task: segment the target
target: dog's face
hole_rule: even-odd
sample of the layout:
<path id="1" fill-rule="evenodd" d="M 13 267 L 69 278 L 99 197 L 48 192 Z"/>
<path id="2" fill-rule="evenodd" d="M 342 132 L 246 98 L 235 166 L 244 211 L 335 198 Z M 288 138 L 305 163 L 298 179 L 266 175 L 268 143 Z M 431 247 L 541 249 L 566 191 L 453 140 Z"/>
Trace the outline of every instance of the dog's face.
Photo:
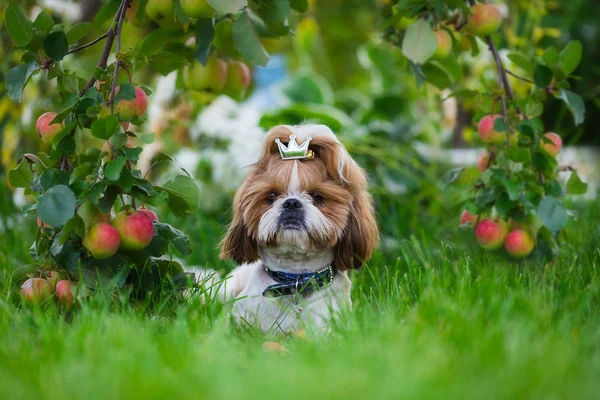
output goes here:
<path id="1" fill-rule="evenodd" d="M 358 166 L 328 128 L 322 125 L 306 125 L 298 127 L 279 126 L 270 130 L 265 140 L 265 147 L 261 158 L 236 194 L 234 205 L 234 217 L 228 233 L 223 242 L 222 256 L 240 263 L 257 261 L 260 249 L 276 249 L 279 254 L 309 254 L 332 250 L 334 255 L 334 265 L 342 270 L 360 267 L 369 257 L 378 240 L 378 230 L 374 219 L 371 199 L 367 191 L 365 172 Z M 309 160 L 282 160 L 275 139 L 287 145 L 291 134 L 295 134 L 298 143 L 303 143 L 311 135 L 310 149 L 314 152 L 314 158 Z"/>

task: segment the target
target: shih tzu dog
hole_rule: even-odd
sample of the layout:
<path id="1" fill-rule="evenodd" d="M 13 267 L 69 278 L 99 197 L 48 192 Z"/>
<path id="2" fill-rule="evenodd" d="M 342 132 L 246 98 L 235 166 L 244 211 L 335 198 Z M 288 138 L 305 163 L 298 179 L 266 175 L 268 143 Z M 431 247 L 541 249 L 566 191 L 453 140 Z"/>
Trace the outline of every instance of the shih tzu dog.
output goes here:
<path id="1" fill-rule="evenodd" d="M 235 195 L 233 209 L 233 219 L 222 245 L 221 257 L 241 264 L 223 282 L 219 295 L 222 301 L 234 300 L 233 314 L 238 323 L 255 325 L 265 332 L 289 332 L 307 323 L 314 328 L 328 330 L 330 319 L 343 310 L 351 308 L 351 282 L 347 275 L 348 270 L 360 268 L 370 256 L 379 239 L 371 197 L 367 191 L 366 175 L 329 128 L 323 125 L 276 126 L 267 133 L 262 155 Z"/>

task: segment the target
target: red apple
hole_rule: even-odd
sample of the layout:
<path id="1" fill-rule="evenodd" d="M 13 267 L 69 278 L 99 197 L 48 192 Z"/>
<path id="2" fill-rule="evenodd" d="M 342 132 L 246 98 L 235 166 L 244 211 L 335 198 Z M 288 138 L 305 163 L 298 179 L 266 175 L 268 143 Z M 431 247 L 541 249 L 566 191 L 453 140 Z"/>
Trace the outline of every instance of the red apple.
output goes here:
<path id="1" fill-rule="evenodd" d="M 233 98 L 238 98 L 249 87 L 251 80 L 251 76 L 249 68 L 244 62 L 232 60 L 227 63 L 227 76 L 223 91 L 226 94 Z"/>
<path id="2" fill-rule="evenodd" d="M 38 227 L 46 229 L 53 229 L 53 227 L 48 224 L 42 222 L 40 218 L 38 216 L 37 218 L 37 223 Z"/>
<path id="3" fill-rule="evenodd" d="M 123 211 L 117 215 L 113 221 L 113 224 L 119 233 L 121 240 L 121 248 L 132 250 L 139 250 L 144 248 L 150 243 L 155 232 L 154 226 L 150 217 L 144 212 L 135 212 L 129 215 L 127 211 Z"/>
<path id="4" fill-rule="evenodd" d="M 451 53 L 452 49 L 452 39 L 450 35 L 447 31 L 443 30 L 438 30 L 434 32 L 437 42 L 437 47 L 433 57 L 440 59 L 444 59 Z"/>
<path id="5" fill-rule="evenodd" d="M 468 210 L 463 210 L 460 217 L 460 225 L 469 224 L 473 226 L 476 224 L 477 218 L 479 216 L 471 214 Z"/>
<path id="6" fill-rule="evenodd" d="M 145 213 L 153 222 L 158 220 L 157 214 L 153 211 L 147 208 L 143 207 L 137 210 L 142 213 Z"/>
<path id="7" fill-rule="evenodd" d="M 480 138 L 484 143 L 491 144 L 500 144 L 505 142 L 507 138 L 506 134 L 502 132 L 496 132 L 494 129 L 494 123 L 497 118 L 503 118 L 501 115 L 494 114 L 483 117 L 479 122 L 478 127 L 478 131 Z"/>
<path id="8" fill-rule="evenodd" d="M 500 219 L 494 220 L 487 218 L 480 221 L 475 230 L 476 240 L 482 248 L 491 250 L 501 247 L 507 234 L 508 228 L 506 222 Z"/>
<path id="9" fill-rule="evenodd" d="M 553 143 L 549 143 L 542 141 L 541 147 L 549 154 L 554 157 L 559 153 L 563 145 L 562 140 L 560 136 L 553 132 L 549 132 L 544 135 L 548 139 Z"/>
<path id="10" fill-rule="evenodd" d="M 534 241 L 531 235 L 526 231 L 522 229 L 516 229 L 511 232 L 506 236 L 505 243 L 505 248 L 508 253 L 512 256 L 516 258 L 520 258 L 528 256 L 532 251 L 535 245 Z"/>
<path id="11" fill-rule="evenodd" d="M 490 155 L 486 152 L 484 152 L 479 155 L 477 162 L 477 167 L 480 173 L 486 172 L 484 171 L 487 170 L 490 161 Z"/>
<path id="12" fill-rule="evenodd" d="M 502 20 L 502 16 L 498 8 L 490 4 L 476 4 L 472 9 L 473 14 L 468 16 L 468 27 L 471 33 L 474 35 L 482 37 L 488 36 L 497 31 L 500 26 Z"/>
<path id="13" fill-rule="evenodd" d="M 64 306 L 67 308 L 71 308 L 74 302 L 74 298 L 73 294 L 71 290 L 73 284 L 68 280 L 60 280 L 56 285 L 56 293 L 57 299 L 59 304 Z"/>
<path id="14" fill-rule="evenodd" d="M 120 100 L 118 104 L 115 105 L 115 112 L 118 112 L 120 117 L 125 120 L 130 120 L 134 115 L 140 117 L 146 112 L 147 104 L 147 97 L 143 89 L 139 87 L 135 87 L 135 97 L 130 100 Z M 117 87 L 115 91 L 115 97 L 118 92 L 119 87 Z"/>
<path id="15" fill-rule="evenodd" d="M 46 299 L 52 295 L 52 290 L 50 285 L 46 279 L 38 278 L 31 278 L 24 282 L 20 290 L 20 294 L 23 300 L 32 303 L 38 303 Z"/>
<path id="16" fill-rule="evenodd" d="M 39 117 L 36 123 L 36 128 L 38 133 L 40 137 L 44 143 L 52 143 L 57 134 L 64 129 L 64 122 L 60 123 L 51 123 L 57 115 L 56 113 L 52 112 L 46 112 Z"/>
<path id="17" fill-rule="evenodd" d="M 91 227 L 87 232 L 83 242 L 84 247 L 89 250 L 93 257 L 97 259 L 105 259 L 110 257 L 115 254 L 119 247 L 120 243 L 120 237 L 117 229 L 110 224 L 105 222 L 99 222 Z"/>
<path id="18" fill-rule="evenodd" d="M 210 6 L 206 0 L 179 0 L 182 9 L 184 13 L 190 17 L 197 18 L 210 18 L 214 16 L 215 10 Z"/>

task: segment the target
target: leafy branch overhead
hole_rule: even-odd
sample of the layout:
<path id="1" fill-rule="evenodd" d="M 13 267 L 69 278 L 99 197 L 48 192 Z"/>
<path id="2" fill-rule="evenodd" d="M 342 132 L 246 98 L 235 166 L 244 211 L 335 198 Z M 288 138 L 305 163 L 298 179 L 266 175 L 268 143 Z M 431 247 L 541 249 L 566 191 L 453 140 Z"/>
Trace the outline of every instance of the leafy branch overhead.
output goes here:
<path id="1" fill-rule="evenodd" d="M 391 14 L 380 24 L 389 40 L 400 46 L 415 76 L 417 83 L 428 82 L 438 89 L 446 90 L 445 98 L 476 99 L 474 119 L 477 123 L 478 142 L 486 148 L 476 163 L 480 174 L 465 202 L 460 224 L 472 225 L 476 240 L 485 249 L 505 248 L 507 252 L 515 257 L 525 257 L 537 249 L 550 249 L 554 251 L 544 255 L 551 257 L 558 247 L 557 236 L 567 223 L 568 215 L 564 200 L 566 194 L 584 194 L 588 189 L 571 166 L 559 166 L 557 157 L 563 145 L 560 133 L 546 132 L 540 117 L 549 98 L 562 101 L 571 114 L 575 125 L 582 124 L 585 116 L 584 101 L 570 88 L 582 55 L 582 45 L 577 41 L 571 41 L 561 50 L 551 47 L 544 50 L 541 55 L 523 53 L 510 48 L 505 58 L 501 56 L 497 43 L 502 42 L 504 17 L 495 5 L 473 1 L 423 2 L 410 0 L 397 2 L 391 9 Z M 485 73 L 479 78 L 480 88 L 464 87 L 463 68 L 469 67 L 464 55 L 477 56 L 483 51 L 489 51 L 491 62 L 488 69 L 495 70 L 496 79 L 491 81 Z M 461 170 L 456 168 L 443 176 L 441 186 L 445 187 L 460 176 Z M 526 88 L 516 94 L 512 87 L 515 83 Z M 571 173 L 565 188 L 560 175 Z M 509 70 L 506 66 L 508 61 L 516 71 Z"/>
<path id="2" fill-rule="evenodd" d="M 36 268 L 27 268 L 27 274 L 57 271 L 71 282 L 79 280 L 91 289 L 116 284 L 117 289 L 128 283 L 140 293 L 155 290 L 146 286 L 148 282 L 161 290 L 171 282 L 182 282 L 183 271 L 179 263 L 159 259 L 176 253 L 187 256 L 192 252 L 191 244 L 184 232 L 159 219 L 157 214 L 150 206 L 181 219 L 193 214 L 199 205 L 200 190 L 190 174 L 172 176 L 160 185 L 153 182 L 164 169 L 154 167 L 163 161 L 175 161 L 170 157 L 159 153 L 149 169 L 142 173 L 140 163 L 142 144 L 151 144 L 155 132 L 145 132 L 149 97 L 153 91 L 144 85 L 148 70 L 165 76 L 176 71 L 188 90 L 201 93 L 208 102 L 217 94 L 224 93 L 237 100 L 246 97 L 250 85 L 252 65 L 265 65 L 270 58 L 263 45 L 264 40 L 288 35 L 291 9 L 306 10 L 306 1 L 269 0 L 251 4 L 244 0 L 209 1 L 163 0 L 106 0 L 91 22 L 84 22 L 71 26 L 57 22 L 43 10 L 33 22 L 19 2 L 11 0 L 6 9 L 6 27 L 13 44 L 12 50 L 22 54 L 20 63 L 12 68 L 5 77 L 8 97 L 17 103 L 24 100 L 24 89 L 32 82 L 56 89 L 57 106 L 37 115 L 36 127 L 44 152 L 25 154 L 7 176 L 11 185 L 23 188 L 35 201 L 27 210 L 37 213 L 39 233 L 31 250 L 38 260 Z M 128 24 L 145 24 L 150 32 L 131 48 L 123 46 L 123 28 Z M 84 50 L 95 57 L 93 67 L 80 76 L 63 62 L 79 55 Z M 84 40 L 98 30 L 98 37 Z"/>

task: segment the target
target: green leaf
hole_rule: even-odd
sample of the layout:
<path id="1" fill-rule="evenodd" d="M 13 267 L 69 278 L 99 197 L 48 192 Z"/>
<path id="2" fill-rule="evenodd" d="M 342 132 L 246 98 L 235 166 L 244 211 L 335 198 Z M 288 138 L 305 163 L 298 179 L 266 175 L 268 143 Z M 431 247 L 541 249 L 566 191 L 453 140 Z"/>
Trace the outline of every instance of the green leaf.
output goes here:
<path id="1" fill-rule="evenodd" d="M 508 154 L 509 159 L 513 161 L 521 163 L 525 163 L 531 160 L 531 153 L 529 149 L 525 148 L 511 147 Z"/>
<path id="2" fill-rule="evenodd" d="M 186 58 L 176 54 L 166 51 L 162 51 L 155 54 L 151 55 L 147 57 L 146 62 L 152 66 L 157 72 L 164 76 L 168 75 L 171 72 L 180 68 L 184 66 L 187 62 Z"/>
<path id="3" fill-rule="evenodd" d="M 493 202 L 496 198 L 496 194 L 492 188 L 487 187 L 480 191 L 479 191 L 475 199 L 475 203 L 480 209 L 484 209 L 487 205 Z"/>
<path id="4" fill-rule="evenodd" d="M 508 211 L 514 208 L 517 203 L 509 198 L 509 195 L 505 193 L 501 193 L 496 199 L 494 205 L 496 211 L 500 217 L 506 217 Z"/>
<path id="5" fill-rule="evenodd" d="M 264 0 L 260 2 L 261 6 L 257 11 L 257 13 L 262 19 L 271 33 L 279 36 L 287 34 L 289 30 L 288 20 L 290 12 L 290 7 L 289 0 Z"/>
<path id="6" fill-rule="evenodd" d="M 34 28 L 43 35 L 47 35 L 51 31 L 54 26 L 54 21 L 50 15 L 43 10 L 36 18 L 33 24 Z"/>
<path id="7" fill-rule="evenodd" d="M 452 80 L 448 73 L 442 68 L 432 63 L 428 63 L 420 67 L 425 76 L 427 81 L 431 83 L 439 89 L 442 90 L 447 88 L 451 86 Z"/>
<path id="8" fill-rule="evenodd" d="M 109 213 L 114 204 L 115 201 L 120 192 L 120 188 L 115 185 L 109 185 L 104 193 L 104 196 L 97 200 L 97 206 L 101 213 Z"/>
<path id="9" fill-rule="evenodd" d="M 124 147 L 122 150 L 123 152 L 125 157 L 129 160 L 135 163 L 139 160 L 139 156 L 143 150 L 141 147 L 131 148 Z"/>
<path id="10" fill-rule="evenodd" d="M 544 226 L 553 232 L 558 232 L 567 224 L 568 216 L 564 206 L 559 200 L 553 197 L 545 197 L 538 206 L 538 214 Z"/>
<path id="11" fill-rule="evenodd" d="M 194 52 L 194 58 L 203 65 L 205 66 L 207 62 L 212 42 L 215 36 L 215 32 L 213 24 L 211 19 L 201 19 L 196 23 L 195 30 L 196 44 L 196 48 Z"/>
<path id="12" fill-rule="evenodd" d="M 6 76 L 7 91 L 8 97 L 14 101 L 20 102 L 22 98 L 22 93 L 31 76 L 40 68 L 36 61 L 19 65 L 11 69 Z"/>
<path id="13" fill-rule="evenodd" d="M 188 215 L 197 208 L 199 197 L 199 189 L 192 179 L 186 176 L 179 175 L 173 180 L 169 181 L 159 188 L 167 192 L 168 194 L 168 205 L 173 214 L 179 217 L 184 217 Z"/>
<path id="14" fill-rule="evenodd" d="M 115 105 L 119 103 L 122 100 L 133 100 L 135 97 L 135 88 L 132 84 L 126 83 L 124 84 L 120 84 L 119 86 L 119 90 L 114 100 Z"/>
<path id="15" fill-rule="evenodd" d="M 566 90 L 562 89 L 558 98 L 564 101 L 567 107 L 573 116 L 575 125 L 578 125 L 584 122 L 585 116 L 585 105 L 581 97 L 577 94 L 573 92 Z"/>
<path id="16" fill-rule="evenodd" d="M 515 52 L 510 52 L 507 56 L 514 64 L 524 71 L 527 75 L 531 76 L 534 70 L 533 65 L 531 61 L 528 57 L 521 53 Z"/>
<path id="17" fill-rule="evenodd" d="M 537 101 L 527 101 L 525 104 L 524 109 L 524 113 L 529 117 L 539 117 L 543 112 L 543 105 L 541 102 Z"/>
<path id="18" fill-rule="evenodd" d="M 114 116 L 110 116 L 94 121 L 91 125 L 91 131 L 93 136 L 97 138 L 107 140 L 112 136 L 120 132 L 120 123 L 118 118 Z"/>
<path id="19" fill-rule="evenodd" d="M 165 223 L 155 222 L 156 234 L 167 244 L 171 245 L 181 252 L 184 255 L 191 255 L 191 247 L 189 238 L 181 231 L 175 228 L 170 225 Z"/>
<path id="20" fill-rule="evenodd" d="M 543 65 L 537 65 L 534 72 L 534 80 L 536 85 L 541 88 L 545 88 L 551 83 L 553 76 L 552 71 L 547 67 Z"/>
<path id="21" fill-rule="evenodd" d="M 76 151 L 76 146 L 75 139 L 73 135 L 65 135 L 58 141 L 54 140 L 52 146 L 52 147 L 56 149 L 60 155 L 64 155 L 67 156 L 72 154 Z"/>
<path id="22" fill-rule="evenodd" d="M 504 118 L 496 118 L 494 121 L 494 131 L 499 132 L 505 132 L 505 133 L 509 132 L 509 130 L 508 126 L 507 126 Z"/>
<path id="23" fill-rule="evenodd" d="M 501 182 L 505 188 L 507 193 L 510 200 L 514 201 L 518 199 L 520 194 L 520 190 L 518 185 L 515 181 L 508 179 L 504 178 L 499 180 L 501 181 Z"/>
<path id="24" fill-rule="evenodd" d="M 420 20 L 412 24 L 407 28 L 402 44 L 402 51 L 405 56 L 416 64 L 422 64 L 431 58 L 437 49 L 437 40 L 430 25 L 423 19 Z"/>
<path id="25" fill-rule="evenodd" d="M 558 63 L 559 59 L 558 50 L 554 47 L 547 47 L 544 51 L 541 58 L 544 60 L 546 66 L 552 68 Z"/>
<path id="26" fill-rule="evenodd" d="M 91 29 L 93 25 L 88 22 L 76 23 L 66 34 L 66 37 L 69 44 L 72 45 L 77 42 L 81 39 L 86 36 Z"/>
<path id="27" fill-rule="evenodd" d="M 5 20 L 6 28 L 15 45 L 22 47 L 30 43 L 34 36 L 33 28 L 33 24 L 27 17 L 21 7 L 11 0 L 5 12 Z"/>
<path id="28" fill-rule="evenodd" d="M 74 270 L 77 267 L 80 256 L 80 252 L 78 246 L 70 240 L 68 240 L 62 245 L 60 241 L 60 237 L 56 237 L 54 240 L 50 249 L 50 252 L 55 261 L 68 271 Z"/>
<path id="29" fill-rule="evenodd" d="M 139 138 L 142 143 L 146 144 L 150 144 L 154 142 L 155 135 L 154 133 L 144 134 L 138 134 L 140 133 L 136 134 L 136 137 Z"/>
<path id="30" fill-rule="evenodd" d="M 207 0 L 208 4 L 220 14 L 236 13 L 240 10 L 248 5 L 248 0 Z"/>
<path id="31" fill-rule="evenodd" d="M 578 195 L 585 194 L 588 189 L 588 184 L 582 181 L 578 175 L 578 173 L 576 170 L 572 172 L 570 177 L 566 185 L 566 189 L 569 194 Z"/>
<path id="32" fill-rule="evenodd" d="M 32 186 L 33 182 L 33 174 L 30 167 L 28 162 L 24 161 L 19 164 L 15 169 L 10 170 L 8 176 L 9 182 L 12 186 L 17 187 L 24 188 Z"/>
<path id="33" fill-rule="evenodd" d="M 544 190 L 547 195 L 553 197 L 559 197 L 563 195 L 563 188 L 561 185 L 556 179 L 552 179 L 544 185 Z"/>
<path id="34" fill-rule="evenodd" d="M 576 69 L 580 62 L 582 55 L 582 46 L 580 42 L 575 40 L 568 43 L 563 50 L 559 53 L 559 64 L 560 68 L 567 77 Z"/>
<path id="35" fill-rule="evenodd" d="M 455 181 L 460 175 L 464 169 L 464 167 L 459 167 L 450 170 L 443 174 L 439 181 L 439 186 L 443 189 L 448 185 Z"/>
<path id="36" fill-rule="evenodd" d="M 306 12 L 308 9 L 308 0 L 290 0 L 290 7 L 295 10 L 302 13 Z"/>
<path id="37" fill-rule="evenodd" d="M 32 274 L 39 275 L 40 265 L 36 263 L 30 264 L 22 265 L 16 268 L 11 274 L 11 278 L 19 283 L 25 280 Z"/>
<path id="38" fill-rule="evenodd" d="M 121 3 L 121 0 L 106 0 L 104 4 L 96 14 L 94 18 L 93 23 L 97 28 L 101 26 L 110 19 L 114 18 L 116 14 Z"/>
<path id="39" fill-rule="evenodd" d="M 154 54 L 164 49 L 169 43 L 175 39 L 178 34 L 159 27 L 146 35 L 135 47 L 133 51 L 133 56 L 138 57 Z"/>
<path id="40" fill-rule="evenodd" d="M 126 162 L 128 158 L 121 156 L 107 163 L 104 168 L 105 177 L 109 180 L 113 182 L 119 180 L 121 173 Z"/>
<path id="41" fill-rule="evenodd" d="M 43 43 L 43 47 L 46 54 L 55 61 L 61 61 L 68 52 L 68 44 L 66 36 L 63 31 L 57 31 L 52 33 L 47 36 Z"/>
<path id="42" fill-rule="evenodd" d="M 37 207 L 37 215 L 42 221 L 56 228 L 63 225 L 75 215 L 76 197 L 72 190 L 68 186 L 62 185 L 58 185 L 53 187 L 39 197 Z"/>
<path id="43" fill-rule="evenodd" d="M 181 7 L 180 0 L 174 0 L 173 3 L 173 15 L 176 22 L 183 25 L 188 24 L 191 20 L 189 16 L 186 15 L 183 11 Z"/>
<path id="44" fill-rule="evenodd" d="M 252 24 L 247 10 L 242 13 L 234 24 L 233 29 L 233 37 L 235 46 L 242 57 L 250 63 L 265 66 L 269 60 L 269 56 L 264 48 L 256 31 Z"/>

